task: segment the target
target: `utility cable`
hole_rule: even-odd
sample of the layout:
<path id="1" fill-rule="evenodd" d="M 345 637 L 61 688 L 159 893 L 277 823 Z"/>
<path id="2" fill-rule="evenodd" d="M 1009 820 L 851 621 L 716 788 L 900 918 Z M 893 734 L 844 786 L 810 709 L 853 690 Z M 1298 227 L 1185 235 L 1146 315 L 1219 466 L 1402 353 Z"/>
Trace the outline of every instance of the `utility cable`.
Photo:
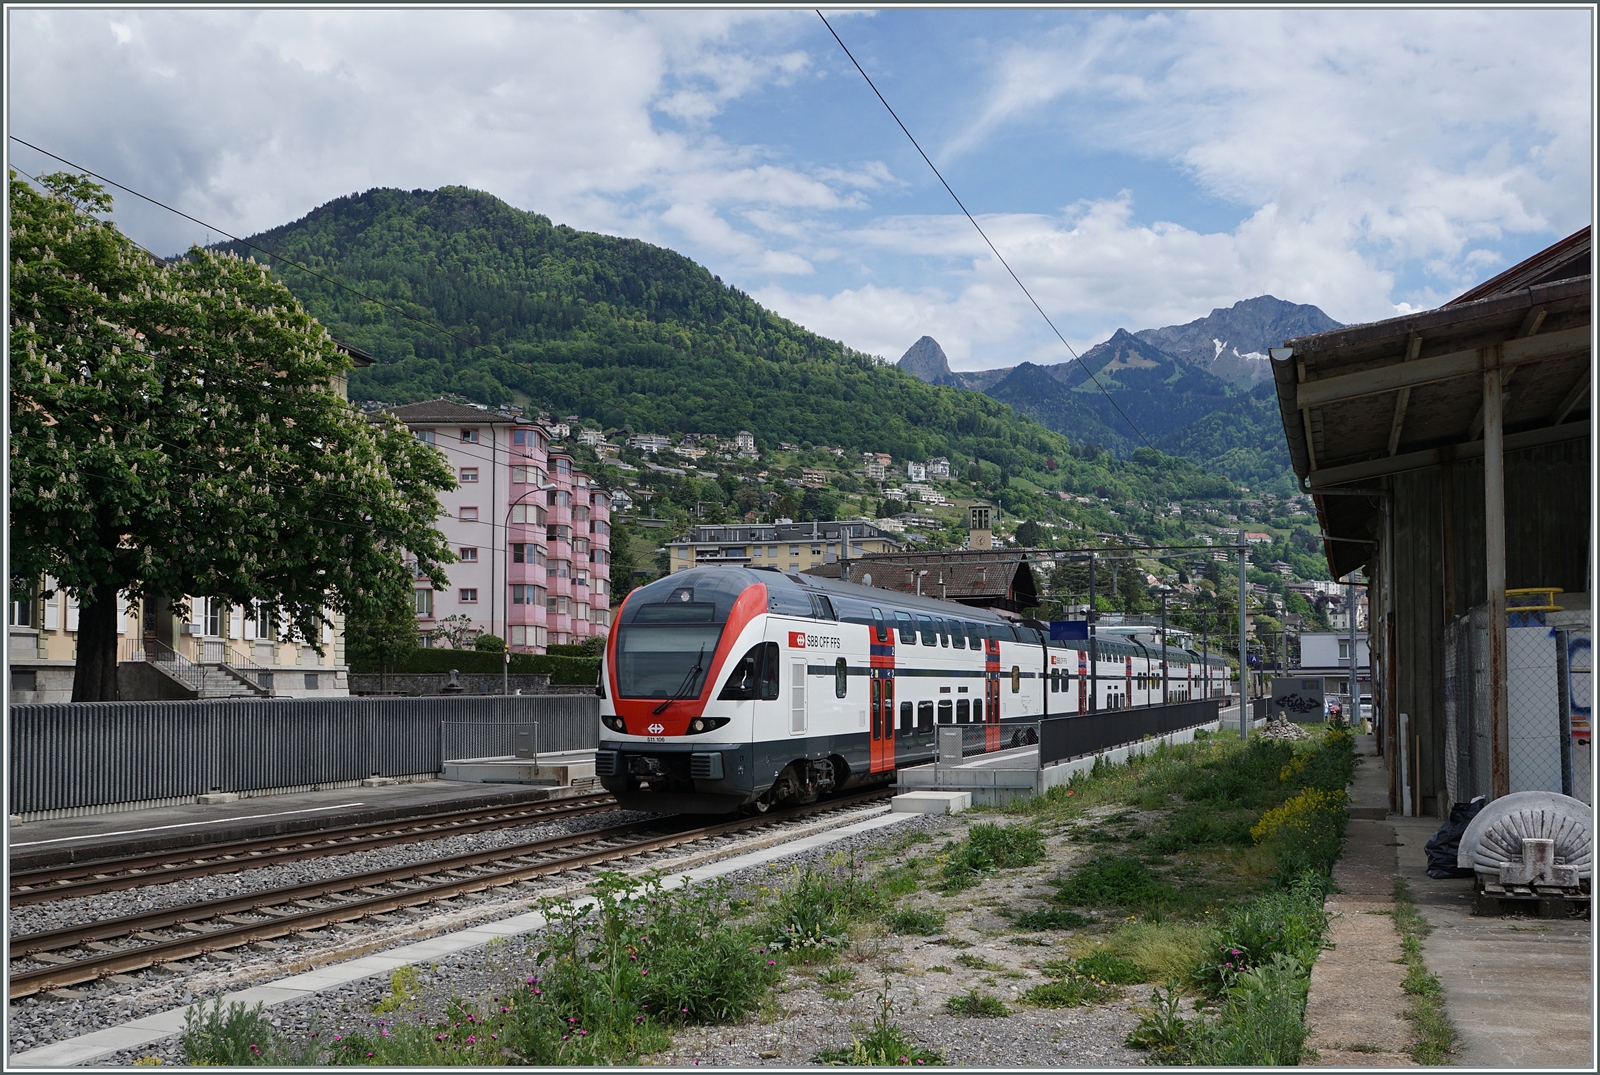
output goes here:
<path id="1" fill-rule="evenodd" d="M 1115 401 L 1096 375 L 1081 359 L 990 239 L 950 185 L 945 179 L 889 103 L 822 13 L 815 10 L 825 26 L 880 101 L 992 252 L 1046 323 L 1072 356 L 1080 364 L 1102 394 L 1146 446 L 1157 449 Z"/>

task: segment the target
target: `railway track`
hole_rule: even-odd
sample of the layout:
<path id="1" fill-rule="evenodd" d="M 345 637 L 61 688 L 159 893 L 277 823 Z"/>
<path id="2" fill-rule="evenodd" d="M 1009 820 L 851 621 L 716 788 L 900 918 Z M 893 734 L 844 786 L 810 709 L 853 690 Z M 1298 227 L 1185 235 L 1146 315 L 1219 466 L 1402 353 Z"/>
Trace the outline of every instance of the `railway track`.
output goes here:
<path id="1" fill-rule="evenodd" d="M 265 866 L 534 823 L 617 809 L 611 795 L 595 795 L 559 801 L 531 803 L 485 811 L 482 807 L 431 815 L 407 821 L 388 820 L 295 834 L 264 837 L 23 871 L 12 871 L 9 878 L 9 903 L 14 907 L 160 884 L 172 881 L 241 871 Z"/>
<path id="2" fill-rule="evenodd" d="M 25 996 L 361 919 L 388 915 L 422 905 L 726 835 L 760 829 L 889 797 L 889 791 L 876 790 L 766 815 L 663 832 L 662 820 L 646 821 L 398 867 L 14 937 L 10 938 L 9 1000 Z"/>

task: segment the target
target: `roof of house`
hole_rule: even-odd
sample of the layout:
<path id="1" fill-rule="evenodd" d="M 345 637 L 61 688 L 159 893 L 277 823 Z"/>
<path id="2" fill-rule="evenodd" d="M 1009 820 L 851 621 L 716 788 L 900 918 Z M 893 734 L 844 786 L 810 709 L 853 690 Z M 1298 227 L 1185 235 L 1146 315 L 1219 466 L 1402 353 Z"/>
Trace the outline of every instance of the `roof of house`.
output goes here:
<path id="1" fill-rule="evenodd" d="M 445 399 L 437 399 L 387 408 L 385 412 L 408 424 L 456 423 L 465 424 L 527 424 L 521 419 L 492 410 L 481 410 L 476 407 Z"/>
<path id="2" fill-rule="evenodd" d="M 879 553 L 850 559 L 851 579 L 861 583 L 870 577 L 872 587 L 910 594 L 916 594 L 920 574 L 922 594 L 973 606 L 1018 612 L 1038 605 L 1038 584 L 1031 567 L 1022 555 L 973 555 L 965 550 L 949 553 Z M 826 577 L 842 577 L 842 566 L 836 562 L 810 567 L 806 573 Z"/>
<path id="3" fill-rule="evenodd" d="M 1272 366 L 1291 462 L 1304 490 L 1314 494 L 1330 569 L 1336 579 L 1366 563 L 1374 546 L 1370 528 L 1378 510 L 1376 498 L 1318 493 L 1336 487 L 1369 488 L 1375 478 L 1482 455 L 1483 374 L 1497 368 L 1514 382 L 1504 397 L 1504 450 L 1511 451 L 1588 436 L 1592 286 L 1587 229 L 1555 244 L 1438 309 L 1292 339 L 1272 351 Z"/>

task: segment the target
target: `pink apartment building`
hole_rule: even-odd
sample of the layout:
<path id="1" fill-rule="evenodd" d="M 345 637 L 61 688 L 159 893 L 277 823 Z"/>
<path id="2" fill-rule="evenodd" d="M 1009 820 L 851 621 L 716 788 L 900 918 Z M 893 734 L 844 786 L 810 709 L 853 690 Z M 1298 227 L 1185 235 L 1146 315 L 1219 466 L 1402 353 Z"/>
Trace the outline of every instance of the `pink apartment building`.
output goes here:
<path id="1" fill-rule="evenodd" d="M 449 589 L 435 590 L 426 579 L 418 579 L 415 598 L 418 630 L 427 646 L 427 636 L 444 618 L 465 614 L 475 631 L 504 637 L 515 652 L 544 652 L 548 645 L 575 643 L 610 631 L 610 498 L 559 444 L 552 446 L 546 429 L 515 416 L 444 399 L 390 408 L 389 412 L 445 455 L 458 480 L 457 488 L 440 496 L 447 515 L 438 524 L 460 561 L 448 567 Z"/>

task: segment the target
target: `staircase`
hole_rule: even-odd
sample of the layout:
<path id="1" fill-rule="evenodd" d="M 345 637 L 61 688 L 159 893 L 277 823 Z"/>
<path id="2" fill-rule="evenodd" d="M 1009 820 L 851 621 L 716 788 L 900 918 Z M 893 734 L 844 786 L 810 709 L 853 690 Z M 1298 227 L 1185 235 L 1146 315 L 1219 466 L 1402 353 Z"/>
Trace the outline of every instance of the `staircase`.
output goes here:
<path id="1" fill-rule="evenodd" d="M 274 692 L 259 685 L 260 668 L 226 648 L 218 662 L 196 663 L 162 643 L 152 639 L 126 640 L 120 660 L 142 662 L 159 672 L 196 699 L 261 698 L 272 697 Z M 240 669 L 241 665 L 258 672 L 254 680 Z"/>

